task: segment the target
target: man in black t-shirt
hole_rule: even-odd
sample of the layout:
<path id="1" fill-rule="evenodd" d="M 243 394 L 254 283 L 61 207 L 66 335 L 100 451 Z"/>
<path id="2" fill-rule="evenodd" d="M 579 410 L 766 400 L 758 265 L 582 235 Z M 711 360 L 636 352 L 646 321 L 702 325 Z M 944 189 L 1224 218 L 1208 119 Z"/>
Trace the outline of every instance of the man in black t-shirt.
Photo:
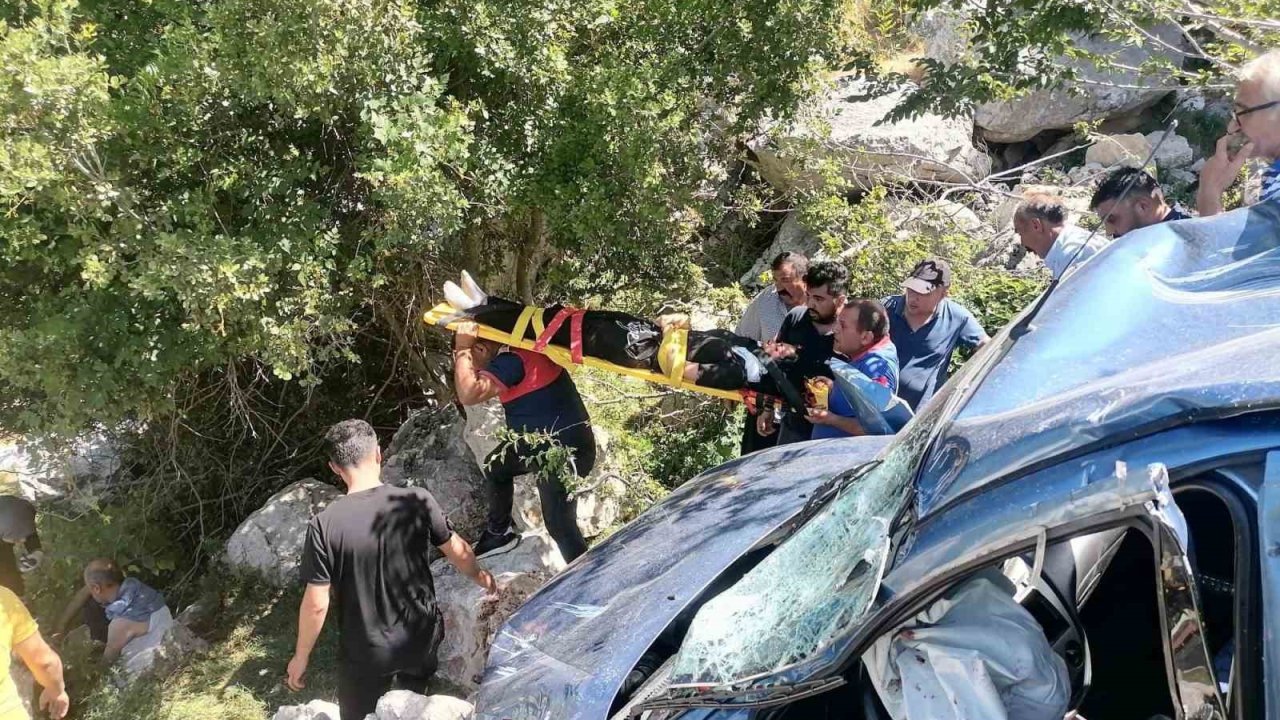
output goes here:
<path id="1" fill-rule="evenodd" d="M 477 561 L 470 545 L 451 530 L 445 515 L 431 494 L 423 488 L 386 486 L 380 481 L 382 456 L 372 427 L 363 420 L 347 420 L 332 427 L 324 437 L 330 468 L 343 479 L 348 492 L 311 520 L 302 556 L 302 579 L 307 585 L 299 613 L 299 627 L 295 654 L 287 667 L 287 684 L 294 692 L 303 688 L 309 658 L 327 616 L 331 594 L 338 604 L 340 628 L 339 704 L 342 718 L 363 718 L 374 711 L 378 699 L 394 686 L 422 693 L 435 669 L 443 629 L 429 566 L 431 547 L 437 547 L 453 566 L 491 594 L 497 594 L 495 579 Z"/>
<path id="2" fill-rule="evenodd" d="M 832 376 L 826 362 L 834 356 L 834 336 L 838 316 L 846 301 L 848 277 L 847 270 L 836 261 L 822 261 L 810 265 L 804 278 L 808 289 L 807 304 L 793 309 L 787 313 L 775 342 L 766 344 L 765 349 L 779 364 L 787 378 L 799 392 L 805 392 L 805 381 L 810 378 Z M 803 415 L 784 409 L 777 444 L 781 445 L 810 439 L 812 425 Z M 774 433 L 773 419 L 770 413 L 761 412 L 758 418 L 758 430 L 763 436 Z"/>

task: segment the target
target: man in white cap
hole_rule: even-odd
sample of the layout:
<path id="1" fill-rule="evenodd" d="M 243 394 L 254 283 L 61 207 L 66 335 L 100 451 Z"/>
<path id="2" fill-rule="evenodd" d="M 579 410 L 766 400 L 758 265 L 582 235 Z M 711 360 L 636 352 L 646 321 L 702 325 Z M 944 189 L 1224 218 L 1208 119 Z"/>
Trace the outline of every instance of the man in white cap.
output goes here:
<path id="1" fill-rule="evenodd" d="M 971 312 L 948 297 L 953 273 L 948 262 L 939 258 L 929 258 L 917 264 L 901 285 L 905 293 L 885 298 L 883 304 L 888 312 L 890 337 L 897 350 L 899 364 L 898 395 L 918 412 L 947 380 L 952 357 L 957 347 L 979 348 L 990 339 Z"/>
<path id="2" fill-rule="evenodd" d="M 1263 175 L 1261 202 L 1280 200 L 1280 50 L 1272 50 L 1245 65 L 1240 72 L 1228 134 L 1219 139 L 1215 155 L 1207 160 L 1202 170 L 1197 195 L 1197 208 L 1202 218 L 1223 212 L 1223 194 L 1238 176 L 1246 161 L 1253 157 L 1260 157 L 1271 163 Z"/>

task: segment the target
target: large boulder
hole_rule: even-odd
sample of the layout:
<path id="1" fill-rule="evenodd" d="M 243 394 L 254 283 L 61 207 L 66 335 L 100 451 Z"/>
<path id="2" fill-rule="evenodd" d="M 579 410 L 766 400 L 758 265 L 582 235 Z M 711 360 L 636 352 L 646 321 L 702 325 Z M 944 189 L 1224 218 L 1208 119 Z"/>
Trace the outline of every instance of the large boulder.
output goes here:
<path id="1" fill-rule="evenodd" d="M 405 690 L 396 690 L 386 694 L 378 701 L 375 712 L 365 720 L 469 720 L 474 712 L 474 707 L 466 701 L 446 695 L 437 695 L 425 696 Z"/>
<path id="2" fill-rule="evenodd" d="M 1142 167 L 1152 150 L 1152 145 L 1144 135 L 1134 133 L 1103 136 L 1086 150 L 1086 165 L 1095 164 L 1107 168 L 1119 166 Z"/>
<path id="3" fill-rule="evenodd" d="M 1069 129 L 1079 122 L 1091 122 L 1132 116 L 1148 107 L 1179 86 L 1172 75 L 1142 75 L 1137 72 L 1110 68 L 1101 69 L 1087 60 L 1061 58 L 1063 65 L 1078 68 L 1086 83 L 1079 84 L 1069 90 L 1065 88 L 1037 90 L 1012 100 L 986 103 L 977 108 L 974 121 L 984 138 L 990 142 L 1010 143 L 1028 140 L 1046 130 Z M 1153 52 L 1147 48 L 1118 43 L 1103 37 L 1080 37 L 1074 44 L 1082 50 L 1114 58 L 1118 64 L 1137 69 L 1153 59 Z M 1184 42 L 1180 30 L 1171 24 L 1150 28 L 1151 33 L 1170 46 L 1179 47 Z"/>
<path id="4" fill-rule="evenodd" d="M 546 536 L 535 533 L 525 533 L 516 548 L 503 554 L 485 558 L 482 563 L 504 587 L 496 601 L 487 599 L 483 590 L 443 560 L 433 563 L 431 567 L 439 606 L 444 618 L 444 637 L 438 653 L 438 677 L 470 692 L 478 687 L 491 642 L 499 627 L 528 597 L 564 567 L 565 563 L 554 543 Z"/>
<path id="5" fill-rule="evenodd" d="M 228 564 L 234 568 L 257 572 L 266 579 L 282 587 L 297 583 L 299 579 L 301 557 L 310 520 L 341 494 L 335 487 L 311 478 L 291 484 L 275 494 L 261 507 L 244 520 L 227 541 L 226 556 Z"/>
<path id="6" fill-rule="evenodd" d="M 473 540 L 478 538 L 484 524 L 485 504 L 482 475 L 467 443 L 466 423 L 452 404 L 435 409 L 422 410 L 412 417 L 397 430 L 384 455 L 383 482 L 396 485 L 422 487 L 429 490 L 445 512 L 455 530 L 463 537 Z"/>
<path id="7" fill-rule="evenodd" d="M 271 720 L 341 720 L 339 707 L 334 703 L 321 700 L 314 700 L 306 704 L 281 707 L 276 711 Z"/>
<path id="8" fill-rule="evenodd" d="M 846 78 L 827 96 L 822 115 L 831 132 L 825 134 L 808 127 L 800 127 L 793 134 L 776 137 L 772 143 L 754 148 L 760 174 L 779 189 L 811 189 L 822 185 L 823 176 L 811 169 L 797 168 L 794 157 L 816 153 L 819 159 L 835 161 L 844 180 L 856 187 L 867 188 L 880 184 L 907 185 L 922 181 L 959 182 L 976 182 L 990 173 L 992 163 L 986 153 L 973 145 L 973 123 L 969 119 L 945 117 L 928 113 L 914 119 L 885 123 L 886 116 L 903 100 L 907 88 L 875 98 L 867 98 L 868 86 L 857 80 Z"/>

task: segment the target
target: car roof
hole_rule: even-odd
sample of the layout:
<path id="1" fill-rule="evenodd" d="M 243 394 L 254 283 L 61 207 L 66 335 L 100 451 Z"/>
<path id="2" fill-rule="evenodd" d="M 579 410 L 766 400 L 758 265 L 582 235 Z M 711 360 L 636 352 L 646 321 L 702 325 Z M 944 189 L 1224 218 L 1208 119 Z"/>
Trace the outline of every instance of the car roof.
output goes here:
<path id="1" fill-rule="evenodd" d="M 936 428 L 917 478 L 917 512 L 924 517 L 988 486 L 1125 439 L 1198 420 L 1242 414 L 1280 405 L 1280 254 L 1280 203 L 1279 199 L 1219 216 L 1156 225 L 1127 234 L 1081 265 L 1071 269 L 1057 285 L 1002 332 L 934 401 L 940 405 L 922 412 L 921 420 L 934 419 Z"/>

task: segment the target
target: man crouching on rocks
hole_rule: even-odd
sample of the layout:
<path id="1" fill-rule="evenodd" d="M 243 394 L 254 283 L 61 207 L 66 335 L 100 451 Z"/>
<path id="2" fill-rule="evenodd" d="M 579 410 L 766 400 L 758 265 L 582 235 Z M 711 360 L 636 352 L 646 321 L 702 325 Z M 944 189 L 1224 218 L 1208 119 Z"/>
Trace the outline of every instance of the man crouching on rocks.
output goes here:
<path id="1" fill-rule="evenodd" d="M 470 545 L 453 532 L 435 499 L 425 488 L 385 486 L 380 480 L 382 457 L 373 428 L 364 420 L 347 420 L 332 427 L 323 438 L 330 467 L 346 484 L 347 493 L 311 520 L 302 556 L 302 578 L 306 586 L 299 613 L 299 626 L 295 654 L 287 668 L 287 685 L 294 691 L 302 690 L 309 659 L 325 621 L 332 593 L 339 605 L 340 626 L 339 704 L 342 718 L 363 718 L 374 712 L 378 699 L 395 686 L 424 694 L 429 677 L 435 672 L 443 628 L 429 565 L 431 547 L 437 547 L 452 565 L 493 596 L 498 590 L 493 576 L 479 565 Z"/>

